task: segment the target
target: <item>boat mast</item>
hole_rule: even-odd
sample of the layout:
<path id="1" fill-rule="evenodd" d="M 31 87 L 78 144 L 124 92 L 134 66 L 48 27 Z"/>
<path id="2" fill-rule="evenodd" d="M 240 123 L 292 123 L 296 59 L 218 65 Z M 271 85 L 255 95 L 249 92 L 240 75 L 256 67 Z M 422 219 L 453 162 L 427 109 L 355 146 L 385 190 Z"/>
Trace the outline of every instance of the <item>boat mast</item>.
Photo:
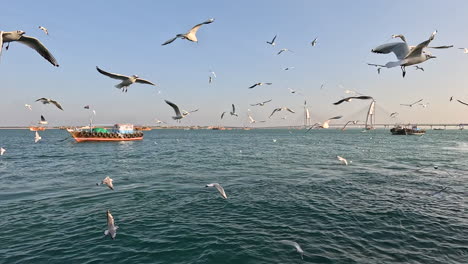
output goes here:
<path id="1" fill-rule="evenodd" d="M 306 100 L 304 103 L 304 128 L 307 128 L 307 126 L 310 126 L 310 114 L 309 110 L 306 105 Z"/>
<path id="2" fill-rule="evenodd" d="M 373 100 L 370 105 L 368 111 L 366 119 L 365 129 L 367 130 L 374 129 L 375 119 L 375 100 Z"/>

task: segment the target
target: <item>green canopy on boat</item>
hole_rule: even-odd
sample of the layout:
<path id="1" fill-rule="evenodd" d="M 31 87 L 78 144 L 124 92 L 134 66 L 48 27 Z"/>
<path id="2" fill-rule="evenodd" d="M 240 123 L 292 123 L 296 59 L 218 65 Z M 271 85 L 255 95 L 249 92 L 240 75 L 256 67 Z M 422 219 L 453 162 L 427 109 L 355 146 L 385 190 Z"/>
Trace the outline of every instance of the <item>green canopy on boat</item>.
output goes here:
<path id="1" fill-rule="evenodd" d="M 104 133 L 108 133 L 108 130 L 104 128 L 94 128 L 93 127 L 92 132 L 100 133 L 98 132 Z"/>

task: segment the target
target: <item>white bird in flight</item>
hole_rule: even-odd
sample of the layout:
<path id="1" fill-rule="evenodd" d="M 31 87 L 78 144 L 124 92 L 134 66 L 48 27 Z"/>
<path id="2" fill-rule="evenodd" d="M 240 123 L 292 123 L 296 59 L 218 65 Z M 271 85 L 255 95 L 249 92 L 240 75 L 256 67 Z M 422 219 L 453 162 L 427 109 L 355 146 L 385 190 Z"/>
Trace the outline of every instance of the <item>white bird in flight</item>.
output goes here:
<path id="1" fill-rule="evenodd" d="M 251 124 L 256 123 L 263 123 L 267 121 L 260 121 L 254 120 L 252 116 L 251 116 L 249 112 L 248 114 L 249 121 Z"/>
<path id="2" fill-rule="evenodd" d="M 260 106 L 263 106 L 267 103 L 272 101 L 272 99 L 258 103 L 254 104 L 251 104 L 251 106 L 258 106 L 256 105 Z"/>
<path id="3" fill-rule="evenodd" d="M 277 54 L 278 55 L 279 55 L 284 52 L 287 51 L 292 52 L 294 52 L 286 48 L 281 49 Z"/>
<path id="4" fill-rule="evenodd" d="M 176 121 L 181 122 L 179 121 L 187 115 L 182 115 L 180 111 L 178 106 L 173 103 L 169 101 L 165 100 L 165 102 L 173 108 L 175 112 L 176 116 L 171 117 Z"/>
<path id="5" fill-rule="evenodd" d="M 275 41 L 277 36 L 276 34 L 273 39 L 271 40 L 273 41 L 268 42 L 270 41 L 267 41 L 265 42 L 271 45 L 274 46 L 276 45 Z"/>
<path id="6" fill-rule="evenodd" d="M 258 82 L 260 83 L 255 83 L 255 84 L 249 87 L 249 89 L 251 89 L 257 86 L 268 85 L 272 85 L 272 83 L 268 83 Z"/>
<path id="7" fill-rule="evenodd" d="M 212 184 L 208 184 L 204 187 L 215 187 L 219 192 L 221 196 L 225 199 L 227 199 L 227 196 L 225 192 L 223 187 L 219 184 L 217 183 L 210 183 Z"/>
<path id="8" fill-rule="evenodd" d="M 108 186 L 111 190 L 114 190 L 113 183 L 113 179 L 112 179 L 108 176 L 102 180 L 100 184 L 98 182 L 96 185 L 104 184 Z"/>
<path id="9" fill-rule="evenodd" d="M 330 118 L 322 123 L 323 124 L 317 123 L 315 124 L 306 131 L 307 132 L 308 132 L 312 129 L 317 128 L 322 128 L 326 129 L 329 128 L 329 122 L 330 124 L 331 120 L 334 120 L 342 118 L 342 116 L 337 116 Z"/>
<path id="10" fill-rule="evenodd" d="M 110 211 L 111 210 L 107 210 L 107 214 L 106 212 L 107 218 L 107 230 L 104 231 L 104 235 L 106 236 L 108 235 L 113 239 L 115 239 L 116 235 L 116 232 L 119 227 L 115 225 L 113 216 L 112 215 Z"/>
<path id="11" fill-rule="evenodd" d="M 40 98 L 36 100 L 36 102 L 40 101 L 41 102 L 44 104 L 53 104 L 58 108 L 63 111 L 63 109 L 59 102 L 56 101 L 48 98 Z"/>
<path id="12" fill-rule="evenodd" d="M 238 115 L 235 111 L 235 106 L 236 105 L 232 104 L 232 111 L 230 113 L 231 116 L 235 116 L 238 117 Z"/>
<path id="13" fill-rule="evenodd" d="M 59 65 L 56 60 L 53 56 L 48 50 L 38 39 L 24 35 L 26 32 L 20 30 L 8 32 L 0 31 L 0 56 L 2 52 L 3 43 L 8 43 L 7 50 L 10 42 L 18 42 L 24 44 L 33 49 L 37 52 L 44 58 L 50 62 L 54 66 L 58 67 Z"/>
<path id="14" fill-rule="evenodd" d="M 424 68 L 420 67 L 416 65 L 414 66 L 416 70 L 419 70 L 424 71 Z"/>
<path id="15" fill-rule="evenodd" d="M 38 132 L 36 130 L 35 134 L 35 137 L 34 142 L 36 143 L 42 139 Z"/>
<path id="16" fill-rule="evenodd" d="M 295 113 L 295 112 L 287 107 L 282 107 L 274 109 L 270 116 L 268 117 L 271 118 L 271 116 L 277 112 L 285 110 L 291 112 L 291 113 Z"/>
<path id="17" fill-rule="evenodd" d="M 162 45 L 166 45 L 171 43 L 177 39 L 178 38 L 186 39 L 193 42 L 198 42 L 198 40 L 196 36 L 196 34 L 200 27 L 203 25 L 212 23 L 214 21 L 213 17 L 212 19 L 209 19 L 206 21 L 196 25 L 192 28 L 187 33 L 183 34 L 177 34 L 176 37 L 173 38 L 163 43 Z"/>
<path id="18" fill-rule="evenodd" d="M 337 156 L 337 159 L 343 164 L 348 165 L 348 161 L 344 158 L 340 156 Z"/>
<path id="19" fill-rule="evenodd" d="M 128 87 L 134 83 L 138 83 L 147 84 L 155 86 L 157 85 L 147 80 L 139 78 L 137 75 L 127 76 L 119 74 L 111 73 L 105 71 L 100 69 L 97 65 L 96 67 L 97 71 L 102 74 L 111 78 L 121 80 L 123 81 L 119 84 L 115 85 L 115 87 L 122 90 L 122 92 L 127 92 Z"/>
<path id="20" fill-rule="evenodd" d="M 283 70 L 287 71 L 295 68 L 296 67 L 285 67 L 287 68 L 283 68 Z"/>
<path id="21" fill-rule="evenodd" d="M 49 35 L 47 28 L 43 27 L 44 26 L 39 26 L 39 29 L 43 31 L 46 35 Z"/>
<path id="22" fill-rule="evenodd" d="M 26 105 L 24 106 L 30 110 L 32 110 L 32 106 L 28 104 L 24 104 Z"/>
<path id="23" fill-rule="evenodd" d="M 422 99 L 419 100 L 410 104 L 401 104 L 399 105 L 411 107 L 416 104 L 421 102 L 422 101 L 424 100 Z"/>
<path id="24" fill-rule="evenodd" d="M 341 130 L 344 131 L 349 124 L 356 124 L 359 122 L 356 120 L 354 121 L 349 121 L 345 124 Z"/>
<path id="25" fill-rule="evenodd" d="M 298 243 L 293 241 L 287 240 L 282 240 L 278 241 L 280 242 L 287 245 L 293 246 L 300 255 L 302 260 L 303 258 L 304 252 Z"/>
<path id="26" fill-rule="evenodd" d="M 2 156 L 5 152 L 7 150 L 2 147 L 0 147 L 0 156 Z"/>
<path id="27" fill-rule="evenodd" d="M 317 38 L 318 40 L 317 36 L 311 43 L 312 46 L 316 46 L 317 42 Z"/>

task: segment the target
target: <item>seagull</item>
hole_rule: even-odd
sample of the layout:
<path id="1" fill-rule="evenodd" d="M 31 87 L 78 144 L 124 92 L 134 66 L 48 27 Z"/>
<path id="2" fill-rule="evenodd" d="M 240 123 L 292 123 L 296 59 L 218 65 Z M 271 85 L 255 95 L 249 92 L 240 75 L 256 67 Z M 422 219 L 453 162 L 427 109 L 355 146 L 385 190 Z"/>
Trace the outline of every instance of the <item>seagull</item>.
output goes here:
<path id="1" fill-rule="evenodd" d="M 222 120 L 226 112 L 223 112 L 221 115 L 221 118 Z"/>
<path id="2" fill-rule="evenodd" d="M 277 54 L 278 55 L 279 55 L 284 52 L 287 51 L 292 52 L 294 52 L 286 48 L 281 49 Z"/>
<path id="3" fill-rule="evenodd" d="M 198 42 L 196 35 L 197 32 L 202 25 L 207 24 L 214 22 L 214 19 L 212 18 L 206 21 L 196 25 L 190 29 L 187 33 L 183 34 L 177 34 L 176 37 L 173 38 L 163 43 L 162 45 L 166 45 L 171 43 L 177 39 L 178 38 L 186 39 L 193 42 Z"/>
<path id="4" fill-rule="evenodd" d="M 216 188 L 219 192 L 221 196 L 225 199 L 227 199 L 227 196 L 222 186 L 217 183 L 210 183 L 212 184 L 208 184 L 204 187 L 216 187 Z"/>
<path id="5" fill-rule="evenodd" d="M 26 105 L 24 106 L 30 110 L 32 110 L 32 106 L 28 104 L 24 104 Z"/>
<path id="6" fill-rule="evenodd" d="M 213 79 L 210 75 L 209 77 L 209 84 L 211 84 L 213 80 Z"/>
<path id="7" fill-rule="evenodd" d="M 232 105 L 232 111 L 230 113 L 231 116 L 235 116 L 238 117 L 238 115 L 235 111 L 235 107 L 233 103 Z"/>
<path id="8" fill-rule="evenodd" d="M 108 176 L 99 184 L 100 183 L 96 183 L 96 185 L 104 184 L 108 186 L 111 190 L 114 190 L 113 183 L 113 179 L 112 179 Z"/>
<path id="9" fill-rule="evenodd" d="M 182 114 L 184 117 L 194 112 L 196 112 L 200 110 L 198 109 L 190 111 L 182 110 Z"/>
<path id="10" fill-rule="evenodd" d="M 294 94 L 294 93 L 298 92 L 297 91 L 291 88 L 288 88 L 289 91 Z"/>
<path id="11" fill-rule="evenodd" d="M 320 89 L 322 89 L 325 85 L 326 84 L 321 84 Z"/>
<path id="12" fill-rule="evenodd" d="M 250 114 L 249 112 L 248 115 L 249 121 L 251 124 L 255 123 L 263 123 L 267 121 L 258 121 L 254 120 Z"/>
<path id="13" fill-rule="evenodd" d="M 348 161 L 344 158 L 340 156 L 337 156 L 337 159 L 343 164 L 348 165 Z"/>
<path id="14" fill-rule="evenodd" d="M 35 143 L 36 143 L 42 139 L 38 132 L 36 130 L 35 135 L 35 140 L 34 138 Z"/>
<path id="15" fill-rule="evenodd" d="M 399 113 L 398 112 L 394 112 L 390 114 L 390 118 L 392 118 L 396 117 Z"/>
<path id="16" fill-rule="evenodd" d="M 326 129 L 329 128 L 329 122 L 330 124 L 331 120 L 334 120 L 342 118 L 342 116 L 337 116 L 330 118 L 322 123 L 323 124 L 317 123 L 315 124 L 306 131 L 307 132 L 308 132 L 312 129 L 317 128 L 322 128 Z"/>
<path id="17" fill-rule="evenodd" d="M 317 36 L 311 43 L 312 46 L 315 46 L 317 43 L 317 38 L 318 40 Z"/>
<path id="18" fill-rule="evenodd" d="M 424 71 L 424 68 L 420 67 L 416 65 L 414 66 L 416 70 L 419 70 Z"/>
<path id="19" fill-rule="evenodd" d="M 58 67 L 59 65 L 56 60 L 53 56 L 47 49 L 38 39 L 24 35 L 26 32 L 19 30 L 15 31 L 7 32 L 0 31 L 0 56 L 2 51 L 3 43 L 8 43 L 16 41 L 20 43 L 24 44 L 33 49 L 37 52 L 44 58 L 50 62 L 54 66 Z"/>
<path id="20" fill-rule="evenodd" d="M 181 119 L 185 117 L 185 115 L 182 115 L 180 111 L 178 106 L 173 103 L 169 101 L 165 100 L 165 102 L 173 108 L 175 112 L 176 116 L 171 117 L 173 118 L 173 119 L 178 121 L 179 123 Z"/>
<path id="21" fill-rule="evenodd" d="M 407 106 L 411 107 L 416 104 L 424 100 L 422 99 L 419 100 L 413 103 L 409 104 L 399 104 L 403 106 Z"/>
<path id="22" fill-rule="evenodd" d="M 111 78 L 121 80 L 123 81 L 119 84 L 115 85 L 115 87 L 122 90 L 122 92 L 127 92 L 128 87 L 134 83 L 136 82 L 138 83 L 147 84 L 155 86 L 157 85 L 147 80 L 139 78 L 137 75 L 128 76 L 112 73 L 107 72 L 102 70 L 97 66 L 96 67 L 97 71 L 102 74 Z"/>
<path id="23" fill-rule="evenodd" d="M 39 124 L 45 125 L 48 124 L 48 123 L 44 117 L 45 116 L 41 115 L 41 121 L 39 121 Z"/>
<path id="24" fill-rule="evenodd" d="M 371 50 L 375 53 L 386 54 L 393 52 L 399 61 L 389 62 L 385 65 L 369 64 L 368 65 L 380 67 L 392 68 L 400 65 L 404 78 L 406 73 L 405 67 L 417 64 L 424 62 L 429 59 L 436 58 L 436 57 L 424 51 L 425 48 L 434 48 L 438 49 L 445 48 L 449 48 L 453 46 L 428 47 L 429 44 L 434 38 L 438 31 L 434 31 L 431 35 L 428 40 L 422 42 L 416 46 L 412 47 L 405 42 L 388 43 L 379 46 Z"/>
<path id="25" fill-rule="evenodd" d="M 458 48 L 462 50 L 464 50 L 462 51 L 466 54 L 468 54 L 468 48 Z"/>
<path id="26" fill-rule="evenodd" d="M 295 247 L 296 251 L 300 254 L 302 260 L 303 258 L 304 252 L 298 243 L 293 241 L 287 240 L 281 240 L 278 242 L 282 242 L 281 243 Z"/>
<path id="27" fill-rule="evenodd" d="M 210 73 L 214 76 L 212 77 L 217 78 L 216 73 L 215 72 L 210 70 Z"/>
<path id="28" fill-rule="evenodd" d="M 332 104 L 337 105 L 338 105 L 344 102 L 349 102 L 353 100 L 351 99 L 355 99 L 366 100 L 373 99 L 373 97 L 369 96 L 356 96 L 352 97 L 348 97 L 340 100 Z"/>
<path id="29" fill-rule="evenodd" d="M 352 123 L 353 124 L 357 124 L 358 123 L 357 119 L 356 121 L 349 121 L 345 124 L 341 130 L 344 131 L 348 125 L 348 124 Z"/>
<path id="30" fill-rule="evenodd" d="M 458 102 L 460 103 L 468 106 L 468 103 L 466 103 L 462 101 L 457 99 Z"/>
<path id="31" fill-rule="evenodd" d="M 288 111 L 292 113 L 296 113 L 295 112 L 287 107 L 280 107 L 282 108 L 277 108 L 273 110 L 273 111 L 269 117 L 270 119 L 272 115 L 277 112 L 284 110 Z"/>
<path id="32" fill-rule="evenodd" d="M 2 147 L 0 147 L 0 156 L 2 156 L 5 152 L 7 150 Z"/>
<path id="33" fill-rule="evenodd" d="M 377 70 L 378 74 L 380 74 L 382 68 L 380 67 L 378 67 Z"/>
<path id="34" fill-rule="evenodd" d="M 158 124 L 164 123 L 165 125 L 166 122 L 156 119 L 155 123 L 156 121 L 156 124 Z"/>
<path id="35" fill-rule="evenodd" d="M 256 105 L 260 106 L 263 106 L 267 103 L 272 101 L 272 99 L 262 102 L 254 104 L 251 104 L 251 106 L 258 106 Z"/>
<path id="36" fill-rule="evenodd" d="M 451 96 L 449 100 L 451 102 L 453 100 L 453 96 Z"/>
<path id="37" fill-rule="evenodd" d="M 105 236 L 110 235 L 111 238 L 114 239 L 115 239 L 116 235 L 116 232 L 119 227 L 114 224 L 114 219 L 112 215 L 111 214 L 110 210 L 107 210 L 107 223 L 108 229 L 104 231 Z"/>
<path id="38" fill-rule="evenodd" d="M 249 89 L 251 89 L 257 86 L 268 85 L 272 85 L 272 83 L 268 83 L 258 82 L 260 83 L 255 83 L 255 84 L 249 87 Z"/>
<path id="39" fill-rule="evenodd" d="M 56 101 L 51 99 L 45 98 L 40 98 L 36 100 L 36 102 L 40 101 L 41 102 L 44 104 L 53 104 L 58 108 L 63 111 L 63 109 L 61 105 Z"/>
<path id="40" fill-rule="evenodd" d="M 287 67 L 285 68 L 282 69 L 287 71 L 288 70 L 290 70 L 296 68 L 294 67 Z"/>
<path id="41" fill-rule="evenodd" d="M 271 42 L 267 41 L 265 42 L 273 46 L 277 45 L 276 44 L 275 42 L 277 35 L 275 35 Z"/>
<path id="42" fill-rule="evenodd" d="M 46 35 L 49 35 L 47 28 L 43 27 L 44 26 L 39 26 L 38 28 L 43 31 Z"/>

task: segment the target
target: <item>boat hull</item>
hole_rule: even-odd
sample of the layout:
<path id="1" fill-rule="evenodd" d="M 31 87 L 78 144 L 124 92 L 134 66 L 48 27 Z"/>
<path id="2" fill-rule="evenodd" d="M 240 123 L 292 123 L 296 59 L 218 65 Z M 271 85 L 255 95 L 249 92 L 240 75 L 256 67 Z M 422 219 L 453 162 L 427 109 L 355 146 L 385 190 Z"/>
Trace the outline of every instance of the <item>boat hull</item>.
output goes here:
<path id="1" fill-rule="evenodd" d="M 129 141 L 142 140 L 143 138 L 144 137 L 126 138 L 109 138 L 91 137 L 74 137 L 74 139 L 78 142 L 99 142 L 118 141 Z"/>
<path id="2" fill-rule="evenodd" d="M 143 138 L 143 133 L 141 132 L 131 133 L 127 134 L 109 133 L 93 133 L 77 131 L 73 131 L 67 130 L 76 141 L 77 142 L 100 142 L 123 141 L 133 141 L 142 140 Z"/>

